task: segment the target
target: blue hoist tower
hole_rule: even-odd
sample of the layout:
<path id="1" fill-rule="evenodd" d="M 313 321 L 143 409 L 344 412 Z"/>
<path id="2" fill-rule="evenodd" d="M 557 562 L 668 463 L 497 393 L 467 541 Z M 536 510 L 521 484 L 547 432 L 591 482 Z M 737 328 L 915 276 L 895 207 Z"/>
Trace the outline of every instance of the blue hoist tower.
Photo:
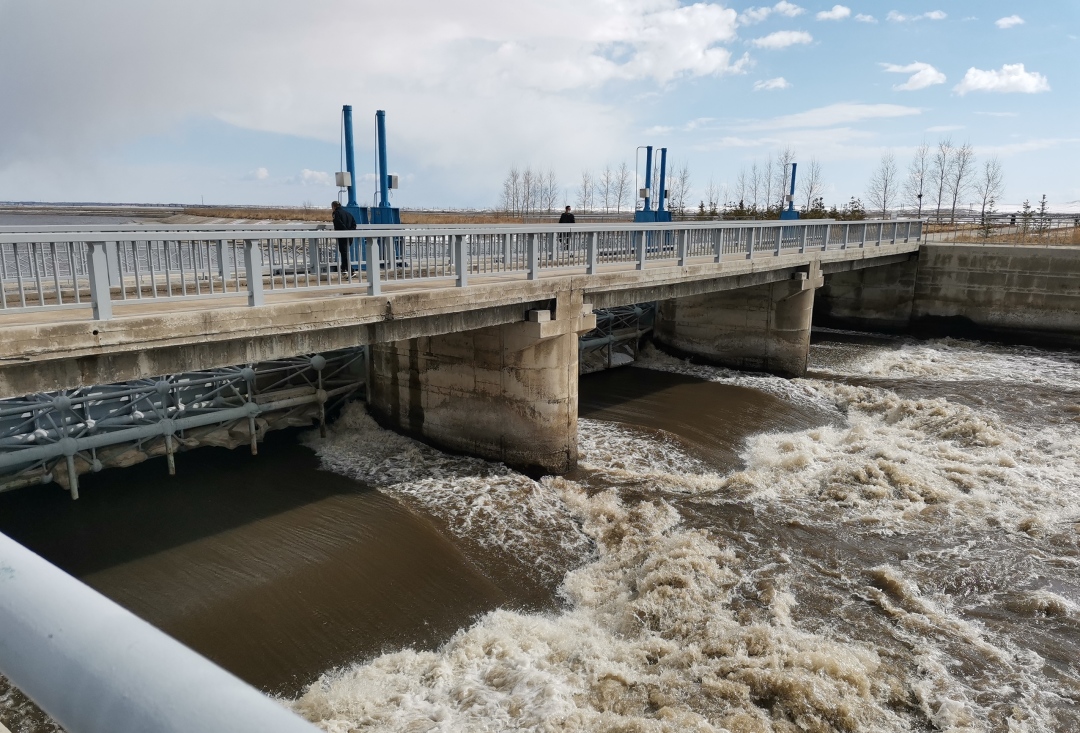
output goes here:
<path id="1" fill-rule="evenodd" d="M 671 222 L 671 212 L 665 209 L 666 187 L 666 166 L 667 148 L 660 148 L 659 190 L 656 194 L 656 209 L 652 205 L 653 198 L 651 188 L 651 183 L 653 171 L 653 146 L 644 146 L 646 150 L 645 180 L 645 186 L 639 190 L 639 197 L 644 200 L 643 208 L 635 211 L 634 222 Z"/>
<path id="2" fill-rule="evenodd" d="M 389 197 L 390 189 L 398 189 L 398 176 L 387 173 L 387 155 L 385 111 L 379 109 L 376 113 L 376 135 L 377 165 L 376 178 L 378 185 L 374 206 L 358 206 L 356 194 L 356 171 L 353 136 L 352 105 L 343 105 L 343 123 L 346 172 L 337 174 L 338 186 L 347 188 L 347 203 L 343 206 L 354 218 L 358 225 L 373 224 L 400 224 L 400 208 L 390 206 Z M 362 238 L 352 244 L 350 258 L 355 263 L 359 263 L 362 269 L 366 260 L 366 241 Z"/>
<path id="3" fill-rule="evenodd" d="M 790 193 L 784 198 L 787 205 L 786 209 L 782 209 L 780 216 L 781 220 L 799 220 L 799 212 L 794 209 L 795 180 L 797 163 L 790 163 L 791 168 L 790 181 Z"/>

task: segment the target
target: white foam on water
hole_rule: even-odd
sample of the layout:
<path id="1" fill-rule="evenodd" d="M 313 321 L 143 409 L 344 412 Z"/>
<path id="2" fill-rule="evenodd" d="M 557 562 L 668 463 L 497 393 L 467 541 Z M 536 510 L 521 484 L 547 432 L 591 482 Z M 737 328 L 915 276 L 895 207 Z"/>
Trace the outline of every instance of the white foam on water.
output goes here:
<path id="1" fill-rule="evenodd" d="M 567 568 L 578 564 L 591 553 L 591 544 L 548 480 L 535 481 L 500 464 L 469 457 L 448 455 L 414 440 L 378 427 L 361 402 L 347 407 L 324 440 L 314 430 L 304 436 L 304 441 L 318 454 L 325 468 L 355 479 L 422 508 L 443 521 L 451 532 L 487 547 L 498 548 L 524 559 L 538 574 L 536 580 L 557 582 Z"/>
<path id="2" fill-rule="evenodd" d="M 678 439 L 660 430 L 646 430 L 612 422 L 578 418 L 579 469 L 601 475 L 604 482 L 610 484 L 631 484 L 640 490 L 676 494 L 695 494 L 717 491 L 722 485 L 723 477 L 711 470 L 705 462 L 691 455 Z"/>
<path id="3" fill-rule="evenodd" d="M 596 560 L 568 574 L 562 586 L 571 608 L 542 616 L 496 610 L 453 637 L 437 652 L 402 651 L 325 675 L 292 704 L 296 710 L 328 731 L 384 730 L 403 731 L 796 731 L 899 731 L 911 727 L 901 711 L 905 685 L 871 649 L 799 630 L 790 620 L 791 596 L 780 588 L 762 595 L 759 612 L 736 614 L 729 605 L 741 574 L 735 554 L 711 541 L 705 532 L 681 528 L 679 514 L 664 502 L 623 503 L 612 490 L 589 497 L 571 482 L 556 481 L 568 506 L 572 507 L 598 548 Z"/>
<path id="4" fill-rule="evenodd" d="M 350 410 L 327 441 L 314 444 L 326 466 L 423 506 L 465 535 L 520 552 L 553 570 L 575 551 L 581 564 L 562 578 L 566 609 L 542 615 L 494 610 L 432 652 L 404 650 L 325 674 L 291 705 L 327 731 L 565 731 L 891 731 L 926 730 L 1049 733 L 1055 729 L 1053 708 L 1080 700 L 1080 681 L 1064 671 L 1051 680 L 1036 652 L 972 619 L 945 593 L 920 588 L 910 569 L 886 562 L 868 571 L 869 584 L 853 578 L 847 592 L 874 610 L 888 645 L 858 641 L 842 622 L 827 622 L 815 633 L 800 623 L 792 568 L 754 563 L 707 532 L 685 528 L 665 497 L 750 504 L 756 511 L 807 523 L 846 521 L 861 533 L 989 531 L 1020 555 L 1034 543 L 1051 555 L 1048 537 L 1078 518 L 1076 494 L 1080 465 L 1080 428 L 1071 425 L 1017 427 L 992 412 L 936 398 L 904 398 L 887 389 L 851 386 L 822 379 L 788 380 L 696 366 L 651 352 L 641 365 L 753 388 L 830 411 L 842 419 L 827 427 L 754 436 L 744 447 L 745 469 L 720 476 L 689 454 L 670 435 L 597 421 L 579 420 L 581 467 L 615 488 L 592 495 L 565 478 L 534 482 L 497 464 L 444 454 L 376 427 L 358 408 Z M 987 373 L 1016 366 L 1013 353 L 950 344 L 894 362 L 909 370 L 966 380 L 985 356 Z M 1076 601 L 1045 588 L 1012 593 L 1011 613 L 1073 625 L 1078 618 Z M 850 373 L 899 375 L 885 356 L 873 353 Z M 952 557 L 921 559 L 927 575 Z M 624 486 L 651 499 L 631 502 L 617 493 Z M 1065 364 L 1062 385 L 1074 378 Z"/>
<path id="5" fill-rule="evenodd" d="M 1080 390 L 1080 358 L 1075 353 L 1049 350 L 1023 346 L 1007 346 L 958 339 L 947 338 L 928 341 L 904 342 L 897 347 L 863 348 L 858 357 L 825 366 L 814 366 L 817 370 L 841 376 L 857 376 L 899 378 L 930 378 L 935 381 L 991 381 L 997 384 L 1051 384 L 1062 390 Z"/>

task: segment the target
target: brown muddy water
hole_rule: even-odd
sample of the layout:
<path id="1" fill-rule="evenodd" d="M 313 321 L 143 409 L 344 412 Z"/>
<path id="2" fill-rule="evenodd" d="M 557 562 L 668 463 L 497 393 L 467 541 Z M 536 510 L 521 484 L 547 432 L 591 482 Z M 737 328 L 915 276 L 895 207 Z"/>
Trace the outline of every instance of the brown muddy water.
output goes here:
<path id="1" fill-rule="evenodd" d="M 445 454 L 374 426 L 358 404 L 345 413 L 325 441 L 310 432 L 272 435 L 259 457 L 209 448 L 180 456 L 174 479 L 159 461 L 87 478 L 78 503 L 51 487 L 0 495 L 0 530 L 260 688 L 277 695 L 326 730 L 927 731 L 1075 731 L 1080 722 L 1080 354 L 946 340 L 926 342 L 825 331 L 816 336 L 808 378 L 789 380 L 692 365 L 649 351 L 639 365 L 581 377 L 580 468 L 570 476 L 536 481 L 486 461 Z M 14 731 L 51 728 L 0 686 L 0 719 Z"/>

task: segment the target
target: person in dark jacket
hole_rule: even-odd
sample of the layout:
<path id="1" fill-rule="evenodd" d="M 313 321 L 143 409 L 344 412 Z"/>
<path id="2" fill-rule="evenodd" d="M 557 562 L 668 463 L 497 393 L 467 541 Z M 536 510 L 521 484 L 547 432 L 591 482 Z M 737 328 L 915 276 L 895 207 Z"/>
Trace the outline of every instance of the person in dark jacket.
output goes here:
<path id="1" fill-rule="evenodd" d="M 575 215 L 573 214 L 569 205 L 567 205 L 559 220 L 559 224 L 565 224 L 567 223 L 572 224 L 576 223 L 575 219 Z"/>
<path id="2" fill-rule="evenodd" d="M 336 200 L 331 203 L 334 230 L 355 230 L 357 225 L 354 217 Z M 352 238 L 338 238 L 339 256 L 339 272 L 347 272 L 351 274 L 352 269 L 349 257 L 349 251 Z"/>

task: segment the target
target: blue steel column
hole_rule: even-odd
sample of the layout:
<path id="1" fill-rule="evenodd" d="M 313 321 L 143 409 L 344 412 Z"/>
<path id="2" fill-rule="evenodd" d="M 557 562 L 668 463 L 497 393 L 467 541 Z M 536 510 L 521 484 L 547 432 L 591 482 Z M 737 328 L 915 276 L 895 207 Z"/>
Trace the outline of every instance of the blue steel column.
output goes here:
<path id="1" fill-rule="evenodd" d="M 652 160 L 653 146 L 647 146 L 646 168 L 645 187 L 646 191 L 650 191 L 652 184 Z M 644 211 L 651 211 L 651 197 L 647 194 L 644 199 Z"/>
<path id="2" fill-rule="evenodd" d="M 793 162 L 792 164 L 790 194 L 791 198 L 788 209 L 790 211 L 794 211 L 795 177 L 796 179 L 796 168 L 797 164 Z"/>
<path id="3" fill-rule="evenodd" d="M 346 208 L 359 222 L 359 209 L 356 197 L 356 177 L 353 136 L 352 105 L 343 105 L 346 169 L 350 176 L 350 183 L 347 188 L 348 196 Z"/>
<path id="4" fill-rule="evenodd" d="M 666 167 L 666 158 L 667 148 L 660 148 L 660 156 L 661 160 L 660 165 L 659 190 L 657 197 L 657 212 L 663 212 L 665 203 Z"/>
<path id="5" fill-rule="evenodd" d="M 379 199 L 378 206 L 383 207 L 389 207 L 389 183 L 387 169 L 387 155 L 385 125 L 385 111 L 379 109 L 376 113 L 379 180 Z"/>
<path id="6" fill-rule="evenodd" d="M 352 113 L 352 105 L 343 105 L 343 117 L 346 164 L 346 169 L 350 177 L 350 184 L 347 188 L 347 202 L 344 208 L 353 216 L 356 222 L 361 222 L 361 215 L 356 196 L 357 179 L 355 165 Z M 350 259 L 353 264 L 361 261 L 361 254 L 357 245 L 358 239 L 353 239 L 349 248 Z"/>

